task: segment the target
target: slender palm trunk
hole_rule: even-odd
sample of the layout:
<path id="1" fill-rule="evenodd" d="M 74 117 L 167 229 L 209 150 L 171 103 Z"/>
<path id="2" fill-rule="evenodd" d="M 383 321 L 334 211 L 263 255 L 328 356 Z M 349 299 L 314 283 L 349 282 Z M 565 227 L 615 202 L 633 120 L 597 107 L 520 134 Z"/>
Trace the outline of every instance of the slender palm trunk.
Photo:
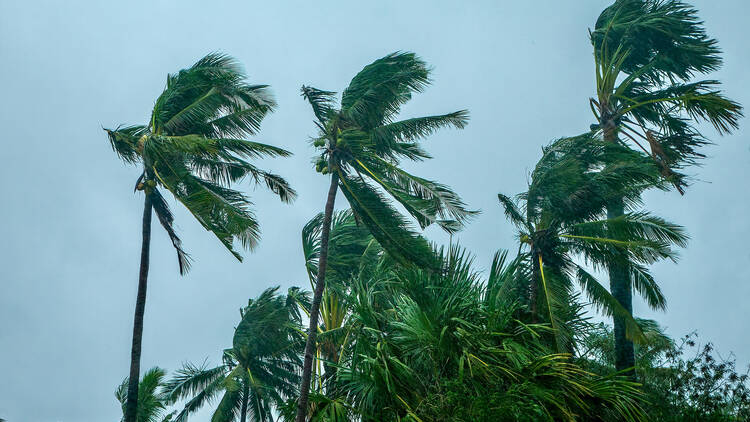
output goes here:
<path id="1" fill-rule="evenodd" d="M 610 281 L 610 289 L 614 298 L 632 315 L 632 290 L 628 265 L 624 263 L 610 263 L 608 270 Z M 634 344 L 626 337 L 625 320 L 621 317 L 613 315 L 615 343 L 615 368 L 619 371 L 635 367 Z M 611 142 L 617 142 L 616 122 L 603 111 L 601 124 L 605 140 Z M 608 219 L 624 216 L 624 205 L 623 198 L 618 198 L 607 204 L 607 215 Z M 631 378 L 635 378 L 635 369 L 631 369 L 626 374 Z"/>
<path id="2" fill-rule="evenodd" d="M 142 221 L 142 245 L 139 278 L 134 319 L 131 354 L 131 360 L 127 396 L 124 417 L 124 422 L 136 422 L 138 402 L 138 394 L 142 337 L 143 327 L 143 320 L 146 298 L 148 272 L 149 268 L 149 255 L 151 231 L 152 204 L 150 195 L 146 192 L 144 202 L 144 209 Z"/>
<path id="3" fill-rule="evenodd" d="M 244 381 L 242 401 L 241 411 L 240 418 L 240 422 L 246 422 L 246 418 L 248 406 L 249 396 L 249 380 L 245 379 Z"/>
<path id="4" fill-rule="evenodd" d="M 305 422 L 307 412 L 309 392 L 313 366 L 313 356 L 315 352 L 319 313 L 320 305 L 325 285 L 325 278 L 327 263 L 329 236 L 335 199 L 338 188 L 338 174 L 334 171 L 331 176 L 331 181 L 324 213 L 323 226 L 322 224 L 320 251 L 318 264 L 319 268 L 316 280 L 316 284 L 310 311 L 310 320 L 307 340 L 304 355 L 304 362 L 297 413 L 295 420 L 297 422 Z"/>
<path id="5" fill-rule="evenodd" d="M 610 281 L 610 289 L 613 297 L 632 315 L 632 290 L 628 267 L 627 263 L 615 263 L 610 264 L 608 270 Z M 635 367 L 634 347 L 633 342 L 626 337 L 626 326 L 625 321 L 622 317 L 614 316 L 615 358 L 615 366 L 618 371 Z M 614 218 L 624 215 L 624 205 L 621 197 L 616 200 L 611 202 L 608 206 L 607 212 L 608 218 Z M 627 372 L 628 377 L 635 378 L 635 370 L 632 369 Z"/>
<path id="6" fill-rule="evenodd" d="M 539 285 L 541 282 L 540 270 L 538 258 L 538 254 L 532 249 L 531 255 L 532 265 L 532 278 L 529 293 L 529 301 L 531 317 L 531 323 L 538 323 L 538 295 Z"/>

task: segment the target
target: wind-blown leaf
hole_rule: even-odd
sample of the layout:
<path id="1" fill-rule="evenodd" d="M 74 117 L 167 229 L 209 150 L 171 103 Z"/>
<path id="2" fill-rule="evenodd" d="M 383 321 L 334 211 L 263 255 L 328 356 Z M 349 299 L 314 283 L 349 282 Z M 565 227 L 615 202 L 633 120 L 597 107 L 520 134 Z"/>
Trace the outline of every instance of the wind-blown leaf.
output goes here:
<path id="1" fill-rule="evenodd" d="M 189 270 L 191 262 L 191 257 L 183 250 L 181 240 L 177 235 L 173 226 L 174 218 L 167 203 L 161 195 L 158 189 L 154 188 L 147 194 L 151 196 L 153 209 L 157 216 L 161 224 L 167 233 L 177 253 L 180 274 L 183 275 Z"/>
<path id="2" fill-rule="evenodd" d="M 392 117 L 399 111 L 400 106 L 410 99 L 412 92 L 421 92 L 429 82 L 429 72 L 424 62 L 411 53 L 396 52 L 391 54 L 368 65 L 354 77 L 342 95 L 341 109 L 344 115 L 366 129 L 371 129 L 390 122 Z"/>
<path id="3" fill-rule="evenodd" d="M 342 172 L 340 176 L 340 187 L 352 208 L 355 217 L 367 227 L 373 236 L 391 256 L 406 265 L 413 263 L 426 268 L 434 268 L 435 264 L 434 256 L 426 241 L 410 229 L 407 222 L 385 200 L 373 187 L 360 180 L 350 177 Z"/>

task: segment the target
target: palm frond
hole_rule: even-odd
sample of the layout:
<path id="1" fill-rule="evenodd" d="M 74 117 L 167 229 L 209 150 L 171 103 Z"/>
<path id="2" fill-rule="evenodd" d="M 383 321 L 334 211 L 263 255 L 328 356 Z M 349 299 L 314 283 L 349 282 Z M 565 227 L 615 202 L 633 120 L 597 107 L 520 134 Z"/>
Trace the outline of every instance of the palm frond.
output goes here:
<path id="1" fill-rule="evenodd" d="M 139 146 L 139 141 L 147 132 L 147 126 L 135 125 L 137 126 L 131 126 L 119 127 L 113 130 L 107 129 L 103 129 L 107 134 L 111 145 L 116 154 L 125 162 L 129 164 L 135 164 L 140 161 Z"/>
<path id="2" fill-rule="evenodd" d="M 379 144 L 391 145 L 397 142 L 405 143 L 410 142 L 427 137 L 439 129 L 445 127 L 454 127 L 458 129 L 463 129 L 467 124 L 469 115 L 467 110 L 462 110 L 451 113 L 440 115 L 422 117 L 407 119 L 387 124 L 377 127 L 373 131 L 373 140 L 377 146 Z"/>
<path id="3" fill-rule="evenodd" d="M 303 85 L 301 89 L 301 94 L 310 104 L 316 117 L 321 124 L 325 125 L 336 111 L 336 93 L 331 91 L 326 91 Z"/>
<path id="4" fill-rule="evenodd" d="M 235 239 L 239 240 L 243 247 L 251 250 L 257 245 L 260 235 L 259 226 L 254 214 L 249 208 L 250 202 L 246 196 L 239 192 L 219 185 L 192 175 L 187 169 L 171 166 L 160 169 L 164 172 L 156 172 L 157 177 L 163 186 L 169 190 L 193 215 L 206 229 L 214 234 L 221 242 L 239 261 L 243 258 L 234 250 L 233 243 Z"/>
<path id="5" fill-rule="evenodd" d="M 211 418 L 211 422 L 232 422 L 238 420 L 242 402 L 242 391 L 238 388 L 227 388 Z"/>
<path id="6" fill-rule="evenodd" d="M 507 196 L 502 194 L 498 194 L 498 199 L 503 207 L 506 217 L 515 225 L 519 228 L 527 229 L 528 227 L 527 223 L 518 204 L 514 200 Z"/>
<path id="7" fill-rule="evenodd" d="M 647 304 L 653 309 L 662 310 L 666 310 L 666 298 L 658 284 L 645 266 L 635 263 L 631 263 L 629 267 L 631 283 L 634 289 L 645 299 Z"/>
<path id="8" fill-rule="evenodd" d="M 239 63 L 229 56 L 213 53 L 200 60 L 190 68 L 168 76 L 166 88 L 157 100 L 152 115 L 151 128 L 154 133 L 169 135 L 197 134 L 209 137 L 242 136 L 256 133 L 262 118 L 275 107 L 275 103 L 265 85 L 250 85 L 245 82 L 246 77 Z"/>
<path id="9" fill-rule="evenodd" d="M 428 268 L 434 268 L 436 264 L 434 256 L 426 240 L 412 231 L 405 220 L 396 210 L 391 207 L 382 195 L 364 181 L 351 177 L 344 172 L 340 172 L 340 187 L 352 208 L 355 217 L 367 227 L 372 235 L 392 257 L 407 265 L 411 263 Z"/>
<path id="10" fill-rule="evenodd" d="M 605 57 L 619 47 L 628 52 L 627 56 L 622 65 L 622 70 L 629 74 L 646 68 L 639 77 L 658 82 L 673 79 L 687 80 L 697 73 L 707 73 L 718 69 L 721 65 L 720 51 L 715 40 L 708 37 L 695 9 L 680 1 L 638 0 L 618 0 L 601 13 L 591 34 L 591 40 L 597 55 Z"/>
<path id="11" fill-rule="evenodd" d="M 217 380 L 222 379 L 227 374 L 227 370 L 226 366 L 222 365 L 211 368 L 207 366 L 206 362 L 199 366 L 193 364 L 188 362 L 175 372 L 170 380 L 164 384 L 164 389 L 165 395 L 169 402 L 173 403 L 182 398 L 195 395 L 205 390 L 209 387 Z"/>
<path id="12" fill-rule="evenodd" d="M 174 221 L 174 217 L 168 205 L 157 188 L 152 188 L 145 194 L 150 195 L 152 203 L 153 209 L 157 216 L 160 223 L 167 233 L 177 254 L 179 268 L 181 276 L 189 271 L 191 263 L 191 256 L 185 252 L 182 246 L 182 242 L 176 233 L 173 225 Z"/>
<path id="13" fill-rule="evenodd" d="M 448 232 L 454 232 L 463 227 L 471 218 L 480 212 L 469 210 L 461 198 L 452 190 L 448 186 L 413 175 L 382 159 L 378 159 L 367 168 L 361 161 L 357 161 L 361 173 L 366 175 L 379 184 L 405 207 L 416 218 L 423 229 L 435 222 Z"/>
<path id="14" fill-rule="evenodd" d="M 363 128 L 368 129 L 374 128 L 391 122 L 392 117 L 398 113 L 400 106 L 409 100 L 413 92 L 420 92 L 429 84 L 429 71 L 425 63 L 413 53 L 396 52 L 388 55 L 364 67 L 352 80 L 342 95 L 341 109 L 345 117 L 355 122 Z"/>
<path id="15" fill-rule="evenodd" d="M 597 311 L 602 312 L 609 317 L 614 316 L 625 321 L 626 334 L 630 339 L 640 343 L 646 342 L 646 339 L 639 325 L 635 319 L 605 287 L 600 284 L 598 280 L 581 266 L 576 264 L 577 279 L 590 302 L 596 307 Z"/>

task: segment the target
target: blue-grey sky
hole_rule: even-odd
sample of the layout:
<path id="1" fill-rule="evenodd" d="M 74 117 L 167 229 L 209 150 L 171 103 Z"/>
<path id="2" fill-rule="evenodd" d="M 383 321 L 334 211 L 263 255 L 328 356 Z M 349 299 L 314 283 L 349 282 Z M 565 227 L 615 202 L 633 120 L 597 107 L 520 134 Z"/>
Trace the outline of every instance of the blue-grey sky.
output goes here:
<path id="1" fill-rule="evenodd" d="M 450 185 L 483 214 L 456 238 L 475 253 L 479 267 L 487 267 L 495 249 L 514 247 L 513 229 L 503 218 L 495 194 L 522 192 L 542 146 L 557 137 L 585 132 L 592 120 L 587 102 L 594 88 L 594 67 L 587 31 L 608 1 L 373 1 L 369 2 L 145 1 L 123 2 L 0 0 L 0 77 L 3 87 L 0 105 L 2 205 L 0 211 L 0 416 L 11 422 L 78 422 L 118 420 L 121 412 L 112 392 L 128 371 L 132 318 L 138 269 L 142 197 L 131 190 L 139 171 L 118 161 L 100 127 L 145 122 L 167 76 L 212 51 L 228 52 L 244 64 L 253 82 L 270 84 L 281 107 L 266 120 L 257 139 L 292 150 L 293 158 L 263 161 L 265 166 L 285 175 L 301 195 L 293 206 L 282 204 L 261 189 L 251 191 L 264 234 L 259 250 L 239 263 L 181 208 L 175 205 L 177 224 L 187 249 L 196 259 L 192 272 L 180 278 L 169 240 L 155 223 L 143 346 L 142 369 L 158 365 L 172 371 L 184 361 L 218 360 L 222 349 L 229 346 L 242 304 L 270 285 L 307 285 L 300 247 L 300 227 L 322 209 L 328 181 L 312 170 L 308 137 L 314 133 L 311 110 L 298 94 L 302 83 L 340 92 L 364 65 L 395 50 L 415 51 L 434 67 L 433 85 L 402 109 L 405 117 L 469 108 L 472 121 L 464 131 L 443 130 L 424 143 L 435 159 L 409 167 L 417 173 Z M 734 351 L 743 365 L 750 361 L 750 339 L 747 330 L 750 266 L 747 175 L 750 153 L 745 119 L 739 132 L 716 140 L 703 167 L 692 170 L 698 180 L 683 198 L 675 193 L 648 193 L 647 208 L 686 226 L 693 237 L 678 266 L 667 262 L 653 268 L 670 302 L 666 313 L 648 312 L 640 299 L 635 306 L 638 315 L 657 318 L 675 337 L 697 329 L 702 339 L 714 341 L 722 353 Z M 750 105 L 750 55 L 745 28 L 750 5 L 744 0 L 692 1 L 724 52 L 725 68 L 710 77 L 721 79 L 729 96 Z M 439 242 L 447 241 L 444 235 L 431 228 L 426 235 Z"/>

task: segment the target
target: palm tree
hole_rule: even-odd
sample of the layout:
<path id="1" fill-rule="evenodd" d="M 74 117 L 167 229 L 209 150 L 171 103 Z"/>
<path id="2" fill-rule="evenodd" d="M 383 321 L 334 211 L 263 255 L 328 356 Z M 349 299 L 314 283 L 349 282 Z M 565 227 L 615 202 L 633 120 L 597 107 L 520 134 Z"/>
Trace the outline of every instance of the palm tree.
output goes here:
<path id="1" fill-rule="evenodd" d="M 434 257 L 426 241 L 410 230 L 406 219 L 393 208 L 381 191 L 396 200 L 414 217 L 422 228 L 434 223 L 449 231 L 456 231 L 471 214 L 457 195 L 444 185 L 411 175 L 399 167 L 401 159 L 420 160 L 430 157 L 419 145 L 419 140 L 447 125 L 462 129 L 467 123 L 468 113 L 464 111 L 395 121 L 401 106 L 411 98 L 412 93 L 422 91 L 429 83 L 429 71 L 425 63 L 413 54 L 400 52 L 390 54 L 373 62 L 357 74 L 344 91 L 338 109 L 334 92 L 303 86 L 302 95 L 311 104 L 319 132 L 313 143 L 321 152 L 315 168 L 323 174 L 330 174 L 330 185 L 325 206 L 321 232 L 318 271 L 310 313 L 310 320 L 296 421 L 305 422 L 316 339 L 319 308 L 325 284 L 329 235 L 336 194 L 340 187 L 357 220 L 364 225 L 393 258 L 405 264 L 411 263 L 426 267 L 437 266 Z"/>
<path id="2" fill-rule="evenodd" d="M 656 168 L 646 156 L 619 145 L 599 140 L 592 134 L 560 139 L 543 149 L 543 155 L 532 174 L 528 191 L 518 196 L 519 202 L 502 194 L 498 195 L 507 217 L 519 228 L 519 239 L 524 252 L 521 256 L 526 269 L 519 291 L 530 310 L 532 322 L 545 320 L 553 326 L 558 352 L 572 352 L 574 329 L 568 325 L 578 320 L 572 285 L 577 282 L 592 304 L 610 316 L 615 316 L 625 322 L 630 337 L 642 337 L 639 327 L 631 315 L 598 281 L 588 270 L 574 260 L 578 255 L 596 269 L 605 268 L 613 262 L 628 261 L 634 286 L 653 308 L 663 309 L 666 303 L 663 294 L 645 266 L 659 259 L 675 259 L 673 245 L 684 246 L 688 238 L 681 227 L 644 212 L 630 212 L 614 218 L 603 218 L 606 205 L 612 197 L 624 198 L 631 206 L 639 203 L 639 196 L 644 189 L 660 182 Z"/>
<path id="3" fill-rule="evenodd" d="M 136 183 L 135 189 L 144 193 L 141 260 L 133 332 L 130 372 L 125 422 L 134 422 L 137 405 L 142 333 L 148 274 L 152 210 L 167 232 L 177 253 L 180 274 L 184 274 L 189 269 L 190 259 L 173 227 L 173 216 L 159 188 L 169 190 L 179 202 L 240 261 L 241 256 L 232 245 L 236 239 L 247 249 L 253 249 L 260 237 L 259 225 L 246 196 L 229 186 L 247 177 L 256 183 L 263 183 L 285 202 L 291 201 L 296 195 L 284 179 L 277 175 L 260 169 L 246 160 L 266 156 L 289 156 L 289 152 L 279 148 L 242 139 L 257 132 L 265 115 L 273 110 L 275 106 L 266 85 L 249 85 L 240 66 L 232 57 L 211 53 L 189 68 L 168 76 L 165 91 L 157 98 L 148 125 L 121 127 L 113 130 L 105 129 L 114 150 L 124 162 L 141 166 L 142 172 Z"/>
<path id="4" fill-rule="evenodd" d="M 602 12 L 590 34 L 596 65 L 596 98 L 590 99 L 591 109 L 598 122 L 593 127 L 602 131 L 604 139 L 610 142 L 631 144 L 651 156 L 665 178 L 682 194 L 687 183 L 686 176 L 681 170 L 704 156 L 698 149 L 709 142 L 695 125 L 702 121 L 710 122 L 721 135 L 737 128 L 742 112 L 742 106 L 722 95 L 720 82 L 715 80 L 694 80 L 695 75 L 702 75 L 718 69 L 722 62 L 716 40 L 708 37 L 695 9 L 678 0 L 617 0 Z M 632 313 L 632 290 L 627 263 L 614 263 L 608 267 L 612 293 L 625 309 Z M 614 325 L 617 355 L 615 367 L 619 370 L 634 367 L 633 343 L 626 337 L 623 320 L 615 316 Z M 623 200 L 615 198 L 607 206 L 609 218 L 616 218 L 624 214 Z"/>
<path id="5" fill-rule="evenodd" d="M 164 382 L 167 373 L 161 368 L 154 367 L 145 372 L 139 384 L 139 394 L 138 407 L 136 413 L 136 418 L 137 422 L 171 422 L 175 412 L 165 414 L 167 404 L 163 394 Z M 127 395 L 129 380 L 127 376 L 115 391 L 115 396 L 122 406 L 124 415 L 126 411 Z"/>
<path id="6" fill-rule="evenodd" d="M 246 421 L 248 417 L 254 422 L 273 422 L 273 409 L 283 403 L 285 399 L 294 395 L 299 378 L 300 354 L 303 340 L 301 315 L 297 304 L 305 301 L 298 289 L 292 288 L 286 296 L 277 294 L 278 288 L 271 288 L 264 291 L 258 298 L 250 300 L 247 307 L 241 309 L 242 319 L 235 331 L 232 348 L 223 351 L 223 363 L 217 367 L 198 366 L 186 363 L 165 386 L 165 395 L 170 404 L 182 399 L 188 399 L 183 409 L 175 417 L 174 422 L 187 422 L 188 416 L 216 397 L 223 395 L 211 419 L 215 422 Z"/>

